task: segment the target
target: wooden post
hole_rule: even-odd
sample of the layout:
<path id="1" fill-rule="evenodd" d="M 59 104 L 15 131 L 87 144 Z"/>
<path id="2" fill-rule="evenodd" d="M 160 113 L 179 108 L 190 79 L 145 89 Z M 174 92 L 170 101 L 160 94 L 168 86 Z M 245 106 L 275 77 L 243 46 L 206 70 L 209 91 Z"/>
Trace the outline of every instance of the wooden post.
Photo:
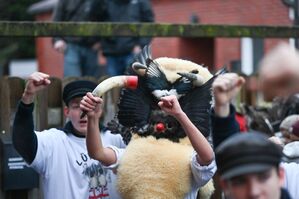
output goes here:
<path id="1" fill-rule="evenodd" d="M 7 142 L 11 141 L 12 133 L 12 126 L 17 104 L 22 95 L 24 87 L 24 80 L 20 78 L 16 77 L 3 77 L 1 80 L 1 104 L 0 108 L 1 122 L 0 127 L 1 125 L 1 136 L 0 136 L 2 141 Z M 27 195 L 28 191 L 26 190 L 18 190 L 6 191 L 4 192 L 1 187 L 1 190 L 0 198 L 7 199 L 22 198 L 27 199 L 28 197 Z M 1 147 L 1 160 L 3 160 L 3 155 L 2 157 L 3 151 Z M 3 164 L 1 167 L 1 171 L 3 171 Z M 3 179 L 1 179 L 1 186 L 3 185 L 2 182 Z"/>
<path id="2" fill-rule="evenodd" d="M 24 87 L 24 80 L 20 78 L 16 77 L 3 77 L 1 80 L 1 99 L 0 114 L 1 121 L 0 125 L 1 127 L 1 139 L 10 140 L 11 140 L 11 136 L 12 124 L 14 117 L 16 109 L 17 104 L 22 95 Z"/>
<path id="3" fill-rule="evenodd" d="M 36 127 L 37 130 L 42 130 L 50 128 L 56 128 L 61 127 L 63 126 L 62 95 L 62 80 L 58 78 L 52 77 L 50 79 L 51 83 L 47 88 L 38 93 L 35 107 L 36 113 L 35 115 Z"/>

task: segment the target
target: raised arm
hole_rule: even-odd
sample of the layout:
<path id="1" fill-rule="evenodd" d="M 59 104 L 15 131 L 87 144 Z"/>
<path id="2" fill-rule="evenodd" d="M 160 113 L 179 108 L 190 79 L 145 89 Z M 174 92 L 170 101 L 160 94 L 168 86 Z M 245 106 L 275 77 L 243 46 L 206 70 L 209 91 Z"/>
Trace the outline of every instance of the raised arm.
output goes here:
<path id="1" fill-rule="evenodd" d="M 25 89 L 20 102 L 19 102 L 18 106 L 14 120 L 13 126 L 12 137 L 13 144 L 19 154 L 23 157 L 26 162 L 30 164 L 34 159 L 36 154 L 37 148 L 37 138 L 35 132 L 34 134 L 34 130 L 33 115 L 32 114 L 34 105 L 33 104 L 34 99 L 36 92 L 42 89 L 49 84 L 50 84 L 49 75 L 38 72 L 34 72 L 28 79 L 26 84 Z"/>
<path id="2" fill-rule="evenodd" d="M 261 90 L 263 93 L 264 99 L 268 101 L 272 101 L 275 97 L 279 96 L 284 97 L 282 96 L 287 96 L 295 94 L 299 92 L 299 71 L 298 67 L 299 63 L 299 51 L 293 46 L 286 43 L 280 43 L 275 47 L 268 52 L 263 58 L 260 63 L 259 79 L 260 81 Z"/>
<path id="3" fill-rule="evenodd" d="M 214 148 L 215 148 L 224 140 L 228 137 L 238 132 L 239 132 L 239 126 L 235 118 L 235 109 L 231 104 L 231 100 L 235 97 L 240 90 L 245 81 L 243 77 L 241 77 L 234 73 L 227 73 L 217 77 L 214 81 L 212 86 L 214 98 L 214 106 L 212 111 L 211 118 L 213 142 Z"/>
<path id="4" fill-rule="evenodd" d="M 183 112 L 179 103 L 176 97 L 172 95 L 170 96 L 162 97 L 160 102 L 158 104 L 162 110 L 176 118 L 181 125 L 184 130 L 186 134 L 189 138 L 192 145 L 194 149 L 197 153 L 197 160 L 200 165 L 207 165 L 211 163 L 214 158 L 214 154 L 212 149 L 208 141 L 190 120 L 187 115 Z"/>
<path id="5" fill-rule="evenodd" d="M 86 141 L 88 153 L 90 157 L 99 161 L 104 165 L 108 166 L 114 164 L 117 160 L 115 152 L 110 148 L 108 146 L 107 148 L 103 146 L 102 141 L 100 136 L 99 121 L 102 114 L 102 108 L 103 100 L 99 97 L 97 97 L 93 96 L 89 91 L 83 98 L 80 103 L 80 107 L 82 110 L 87 112 L 88 123 L 87 130 Z"/>

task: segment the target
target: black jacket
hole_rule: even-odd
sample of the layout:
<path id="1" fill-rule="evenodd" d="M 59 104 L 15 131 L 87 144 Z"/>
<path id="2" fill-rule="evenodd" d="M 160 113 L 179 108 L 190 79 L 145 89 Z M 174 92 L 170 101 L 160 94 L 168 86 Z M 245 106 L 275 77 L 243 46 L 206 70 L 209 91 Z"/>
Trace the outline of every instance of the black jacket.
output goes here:
<path id="1" fill-rule="evenodd" d="M 239 125 L 235 118 L 235 109 L 231 104 L 230 106 L 230 113 L 228 117 L 219 117 L 215 115 L 214 110 L 211 111 L 211 121 L 212 129 L 213 147 L 216 148 L 217 148 L 218 145 L 227 138 L 239 132 L 240 130 Z"/>
<path id="2" fill-rule="evenodd" d="M 107 15 L 106 0 L 59 0 L 55 8 L 53 16 L 53 21 L 80 22 L 95 22 L 104 21 L 107 19 Z M 57 36 L 54 41 L 61 39 L 65 40 L 67 42 L 71 42 L 87 46 L 91 46 L 96 43 L 100 41 L 100 37 L 65 37 L 61 38 Z"/>
<path id="3" fill-rule="evenodd" d="M 128 23 L 133 22 L 154 22 L 154 16 L 150 0 L 107 0 L 108 20 L 110 22 L 124 22 Z M 129 37 L 110 37 L 108 38 L 104 38 L 102 42 L 102 48 L 104 55 L 122 55 L 130 53 L 133 49 L 135 45 L 139 45 L 139 46 L 143 47 L 151 42 L 151 38 Z"/>

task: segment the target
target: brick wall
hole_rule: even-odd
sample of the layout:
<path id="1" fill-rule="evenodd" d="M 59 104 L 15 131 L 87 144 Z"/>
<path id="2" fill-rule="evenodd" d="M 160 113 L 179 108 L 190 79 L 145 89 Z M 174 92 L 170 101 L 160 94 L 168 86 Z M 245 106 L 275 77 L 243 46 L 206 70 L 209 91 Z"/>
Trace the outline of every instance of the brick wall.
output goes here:
<path id="1" fill-rule="evenodd" d="M 290 25 L 293 23 L 289 18 L 289 9 L 283 4 L 281 0 L 195 0 L 152 0 L 152 3 L 156 18 L 156 22 L 179 23 L 189 23 L 192 14 L 198 15 L 200 24 L 228 24 L 251 25 Z M 160 57 L 165 56 L 189 59 L 197 63 L 202 63 L 210 67 L 210 69 L 216 69 L 224 65 L 229 65 L 231 61 L 240 59 L 240 39 L 232 38 L 218 38 L 214 39 L 208 38 L 173 38 L 153 38 L 152 46 L 153 52 L 153 57 Z M 62 77 L 63 70 L 62 63 L 62 55 L 53 50 L 51 42 L 51 38 L 37 38 L 37 53 L 40 70 L 51 74 L 58 77 Z M 265 50 L 269 49 L 282 40 L 280 39 L 265 39 Z M 45 21 L 50 20 L 51 13 L 46 13 L 37 16 L 37 20 Z"/>
<path id="2" fill-rule="evenodd" d="M 196 14 L 199 18 L 199 22 L 202 24 L 227 24 L 250 25 L 290 25 L 293 23 L 289 18 L 289 9 L 283 4 L 281 0 L 267 0 L 265 1 L 253 0 L 173 0 L 152 0 L 153 5 L 157 22 L 180 23 L 190 23 L 189 21 L 191 14 Z M 218 68 L 224 65 L 229 65 L 231 61 L 240 59 L 240 39 L 230 38 L 215 38 L 214 42 L 210 42 L 212 46 L 207 50 L 209 51 L 213 50 L 213 55 L 208 54 L 208 57 L 203 58 L 197 57 L 193 57 L 193 60 L 200 61 L 197 63 L 201 63 L 201 61 L 197 59 L 202 59 L 202 62 L 213 65 L 212 67 Z M 196 54 L 192 53 L 196 47 L 194 44 L 189 46 L 189 50 L 184 43 L 184 39 L 176 38 L 155 38 L 153 41 L 153 52 L 155 56 L 164 56 L 166 55 L 172 57 L 191 57 Z M 265 39 L 265 50 L 266 50 L 272 47 L 280 41 L 280 39 Z M 201 40 L 196 38 L 198 46 L 202 43 L 207 43 L 206 39 L 202 38 Z M 205 45 L 206 50 L 210 47 Z M 186 49 L 184 51 L 180 50 L 182 48 Z M 206 51 L 202 49 L 201 51 Z"/>

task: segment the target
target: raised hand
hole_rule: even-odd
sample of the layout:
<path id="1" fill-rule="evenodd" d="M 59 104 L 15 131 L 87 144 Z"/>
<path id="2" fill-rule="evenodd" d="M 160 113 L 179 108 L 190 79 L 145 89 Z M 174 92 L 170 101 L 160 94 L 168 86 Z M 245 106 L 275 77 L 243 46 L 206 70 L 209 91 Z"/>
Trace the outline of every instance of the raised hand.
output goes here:
<path id="1" fill-rule="evenodd" d="M 64 53 L 65 49 L 66 51 L 67 46 L 66 42 L 62 40 L 59 40 L 55 42 L 54 45 L 54 49 L 60 53 Z"/>
<path id="2" fill-rule="evenodd" d="M 80 106 L 81 110 L 86 112 L 88 117 L 95 117 L 100 118 L 102 114 L 103 110 L 102 109 L 103 100 L 99 97 L 95 96 L 90 92 L 88 92 L 82 99 L 80 103 Z"/>
<path id="3" fill-rule="evenodd" d="M 227 74 L 220 75 L 215 79 L 212 86 L 214 97 L 214 99 L 215 103 L 214 108 L 216 115 L 223 117 L 228 116 L 229 112 L 229 105 L 231 101 L 237 94 L 240 90 L 242 86 L 245 82 L 245 79 L 237 74 L 233 73 L 225 73 Z"/>
<path id="4" fill-rule="evenodd" d="M 183 112 L 176 96 L 175 95 L 171 95 L 169 96 L 161 97 L 159 102 L 158 104 L 161 109 L 168 114 L 173 116 L 175 117 L 182 113 L 184 113 Z"/>
<path id="5" fill-rule="evenodd" d="M 25 89 L 23 93 L 22 98 L 23 103 L 28 104 L 32 103 L 34 99 L 35 94 L 39 91 L 43 89 L 48 86 L 51 82 L 49 79 L 50 76 L 47 74 L 40 72 L 33 72 L 29 77 L 26 83 Z"/>
<path id="6" fill-rule="evenodd" d="M 265 100 L 270 101 L 277 96 L 282 97 L 291 95 L 299 92 L 299 67 L 298 69 L 299 61 L 299 51 L 290 45 L 286 44 L 287 43 L 282 43 L 277 46 L 267 53 L 263 59 L 260 64 L 259 78 L 260 80 L 261 90 L 263 93 Z"/>

